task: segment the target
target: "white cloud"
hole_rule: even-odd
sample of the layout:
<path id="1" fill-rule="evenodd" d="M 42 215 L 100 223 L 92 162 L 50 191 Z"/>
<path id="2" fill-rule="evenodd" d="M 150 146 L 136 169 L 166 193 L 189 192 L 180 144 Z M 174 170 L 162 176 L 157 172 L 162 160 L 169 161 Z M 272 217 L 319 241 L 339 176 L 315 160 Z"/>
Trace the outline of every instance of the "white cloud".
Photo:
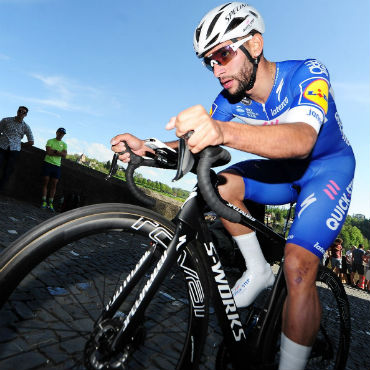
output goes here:
<path id="1" fill-rule="evenodd" d="M 102 144 L 94 142 L 92 143 L 85 141 L 83 141 L 73 137 L 68 139 L 66 136 L 65 141 L 68 146 L 68 154 L 81 154 L 83 153 L 90 158 L 93 158 L 103 162 L 111 160 L 113 156 L 113 152 L 108 148 Z"/>
<path id="2" fill-rule="evenodd" d="M 85 103 L 81 103 L 81 101 L 93 101 L 98 98 L 101 94 L 99 90 L 90 86 L 80 84 L 63 76 L 53 75 L 55 76 L 48 76 L 32 72 L 31 77 L 41 82 L 47 90 L 51 93 L 52 97 L 42 98 L 28 98 L 29 101 L 45 106 L 56 108 L 69 111 L 79 111 L 92 114 L 90 113 L 94 111 Z"/>

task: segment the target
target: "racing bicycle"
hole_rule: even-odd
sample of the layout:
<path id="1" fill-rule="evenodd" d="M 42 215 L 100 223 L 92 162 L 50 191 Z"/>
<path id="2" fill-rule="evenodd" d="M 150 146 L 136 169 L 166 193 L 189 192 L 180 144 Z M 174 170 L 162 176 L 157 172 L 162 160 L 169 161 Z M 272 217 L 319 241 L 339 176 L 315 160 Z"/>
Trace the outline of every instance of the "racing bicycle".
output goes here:
<path id="1" fill-rule="evenodd" d="M 217 189 L 219 178 L 212 168 L 225 165 L 230 161 L 230 153 L 221 147 L 208 147 L 195 157 L 186 149 L 186 142 L 181 138 L 178 153 L 152 139 L 150 143 L 155 150 L 153 157 L 138 157 L 131 153 L 131 161 L 126 170 L 126 179 L 129 189 L 145 206 L 112 203 L 86 206 L 57 215 L 27 232 L 0 254 L 0 369 L 6 369 L 170 369 L 258 369 L 277 368 L 279 353 L 282 309 L 287 293 L 283 270 L 285 238 L 255 218 L 220 198 Z M 235 277 L 232 268 L 225 268 L 204 215 L 210 208 L 220 217 L 245 225 L 257 231 L 261 243 L 268 246 L 264 251 L 268 261 L 275 266 L 276 277 L 274 285 L 259 295 L 254 304 L 242 309 L 236 307 L 230 287 Z M 322 307 L 320 328 L 307 365 L 307 369 L 345 369 L 350 339 L 350 314 L 347 296 L 340 280 L 327 268 L 319 266 L 316 282 Z M 134 172 L 140 165 L 176 170 L 176 180 L 191 171 L 197 174 L 198 182 L 172 222 L 151 210 L 154 200 L 141 191 L 134 182 Z M 221 335 L 209 343 L 211 323 Z M 114 173 L 118 156 L 114 154 L 110 176 Z"/>

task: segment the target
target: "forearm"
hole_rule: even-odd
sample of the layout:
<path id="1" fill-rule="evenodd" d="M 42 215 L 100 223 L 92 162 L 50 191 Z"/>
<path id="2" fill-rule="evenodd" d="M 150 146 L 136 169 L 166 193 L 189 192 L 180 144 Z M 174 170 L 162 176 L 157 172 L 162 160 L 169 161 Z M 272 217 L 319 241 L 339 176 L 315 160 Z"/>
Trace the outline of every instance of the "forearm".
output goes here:
<path id="1" fill-rule="evenodd" d="M 33 146 L 34 142 L 33 141 L 29 141 L 27 142 L 23 142 L 21 143 L 21 147 L 22 147 L 24 148 Z"/>
<path id="2" fill-rule="evenodd" d="M 304 158 L 308 156 L 315 144 L 317 135 L 315 130 L 309 125 L 304 123 L 284 124 L 269 126 L 255 126 L 232 122 L 224 122 L 218 121 L 224 136 L 223 145 L 271 159 L 288 158 Z"/>
<path id="3" fill-rule="evenodd" d="M 173 149 L 177 149 L 179 144 L 179 140 L 174 140 L 176 141 L 165 142 L 166 145 Z"/>

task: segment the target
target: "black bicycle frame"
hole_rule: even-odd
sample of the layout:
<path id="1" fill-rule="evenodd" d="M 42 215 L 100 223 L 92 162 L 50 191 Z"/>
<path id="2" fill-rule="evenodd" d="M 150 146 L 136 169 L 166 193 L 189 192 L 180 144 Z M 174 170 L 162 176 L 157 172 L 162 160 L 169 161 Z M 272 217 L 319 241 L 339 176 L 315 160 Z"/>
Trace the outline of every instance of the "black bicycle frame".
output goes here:
<path id="1" fill-rule="evenodd" d="M 157 291 L 172 266 L 184 250 L 186 245 L 196 241 L 202 245 L 201 250 L 209 278 L 209 284 L 212 290 L 213 303 L 220 327 L 230 354 L 230 359 L 235 369 L 241 369 L 245 363 L 245 353 L 247 349 L 247 336 L 242 325 L 241 319 L 232 294 L 231 289 L 203 215 L 205 207 L 204 199 L 196 187 L 183 205 L 175 219 L 176 228 L 174 236 L 167 249 L 165 249 L 155 268 L 124 321 L 122 327 L 117 334 L 111 346 L 113 351 L 117 351 L 125 345 L 125 338 L 129 338 L 134 335 L 135 329 L 139 327 L 147 306 Z M 138 278 L 142 275 L 153 251 L 148 251 L 129 276 L 129 280 L 124 283 L 125 287 L 120 287 L 107 307 L 101 318 L 109 316 L 124 300 L 130 292 Z M 251 216 L 233 206 L 229 205 L 242 215 L 241 224 L 257 230 L 271 238 L 285 243 L 285 239 Z M 281 268 L 273 288 L 267 311 L 261 324 L 258 337 L 262 338 L 275 297 L 285 285 L 282 269 Z M 194 353 L 185 353 L 183 357 L 183 368 L 186 369 L 186 364 L 194 357 Z M 195 310 L 200 308 L 192 306 L 191 310 Z M 188 347 L 188 351 L 194 351 L 194 345 L 191 350 Z"/>

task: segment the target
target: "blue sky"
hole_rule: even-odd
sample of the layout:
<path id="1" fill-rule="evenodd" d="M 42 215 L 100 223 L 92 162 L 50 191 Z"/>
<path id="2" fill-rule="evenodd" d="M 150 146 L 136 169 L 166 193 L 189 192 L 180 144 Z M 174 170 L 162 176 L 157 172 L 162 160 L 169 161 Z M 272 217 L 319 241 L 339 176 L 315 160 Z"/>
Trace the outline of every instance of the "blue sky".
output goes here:
<path id="1" fill-rule="evenodd" d="M 171 116 L 192 105 L 201 104 L 209 109 L 220 88 L 218 81 L 204 68 L 194 54 L 192 46 L 193 30 L 205 13 L 222 2 L 212 0 L 188 1 L 145 0 L 138 2 L 111 0 L 0 0 L 0 117 L 14 116 L 19 105 L 27 105 L 30 111 L 26 121 L 34 131 L 36 147 L 44 148 L 47 140 L 54 136 L 57 128 L 63 126 L 68 131 L 65 137 L 69 153 L 83 153 L 101 160 L 111 159 L 109 140 L 116 134 L 130 132 L 142 138 L 156 137 L 164 141 L 174 139 L 174 133 L 163 129 Z M 369 73 L 370 57 L 369 0 L 359 0 L 352 3 L 342 0 L 311 1 L 260 0 L 251 3 L 261 12 L 266 24 L 264 55 L 271 61 L 314 57 L 322 61 L 329 70 L 339 112 L 347 135 L 354 149 L 357 161 L 354 191 L 350 214 L 361 213 L 370 218 L 370 134 L 369 115 L 370 82 Z M 149 169 L 141 172 L 147 177 L 189 190 L 196 180 L 191 176 L 176 183 L 169 183 L 172 173 Z M 232 151 L 233 161 L 251 158 L 249 154 Z"/>

